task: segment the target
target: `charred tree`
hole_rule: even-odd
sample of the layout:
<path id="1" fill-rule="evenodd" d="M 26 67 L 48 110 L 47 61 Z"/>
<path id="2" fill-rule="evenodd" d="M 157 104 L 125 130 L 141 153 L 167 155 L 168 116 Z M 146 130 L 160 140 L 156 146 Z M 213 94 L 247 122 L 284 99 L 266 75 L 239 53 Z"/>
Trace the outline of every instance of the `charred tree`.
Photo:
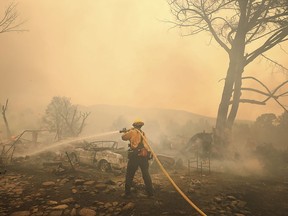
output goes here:
<path id="1" fill-rule="evenodd" d="M 43 121 L 46 128 L 52 132 L 56 132 L 56 139 L 59 140 L 66 137 L 76 137 L 82 132 L 85 125 L 85 121 L 86 121 L 90 113 L 84 112 L 79 111 L 77 106 L 72 104 L 69 98 L 65 97 L 53 97 L 53 98 L 49 105 L 47 106 L 45 116 L 43 117 Z"/>
<path id="2" fill-rule="evenodd" d="M 28 31 L 21 28 L 24 22 L 22 21 L 19 22 L 19 15 L 16 8 L 17 6 L 17 4 L 13 3 L 11 3 L 6 9 L 4 13 L 0 18 L 0 34 L 2 33 L 13 32 L 17 32 Z M 7 98 L 5 105 L 2 106 L 2 114 L 6 129 L 7 138 L 11 138 L 11 131 L 9 127 L 8 121 L 6 115 L 6 113 L 8 105 L 8 100 Z"/>
<path id="3" fill-rule="evenodd" d="M 179 27 L 184 36 L 194 35 L 203 32 L 208 32 L 215 41 L 228 53 L 229 63 L 225 79 L 225 82 L 218 110 L 215 132 L 219 138 L 218 142 L 224 143 L 228 136 L 236 118 L 241 98 L 242 77 L 246 66 L 255 60 L 255 59 L 274 47 L 278 44 L 288 40 L 288 0 L 189 0 L 168 0 L 170 5 L 171 11 L 175 18 L 174 27 Z M 261 44 L 256 46 L 255 44 Z"/>

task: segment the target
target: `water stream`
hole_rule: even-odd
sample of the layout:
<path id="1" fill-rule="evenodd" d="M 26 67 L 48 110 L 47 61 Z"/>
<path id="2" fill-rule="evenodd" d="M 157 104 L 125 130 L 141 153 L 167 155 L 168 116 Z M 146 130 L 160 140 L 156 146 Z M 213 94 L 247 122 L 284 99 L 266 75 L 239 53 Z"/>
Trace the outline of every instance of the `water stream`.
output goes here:
<path id="1" fill-rule="evenodd" d="M 87 136 L 83 137 L 79 137 L 71 139 L 69 139 L 61 141 L 51 144 L 46 144 L 48 145 L 39 149 L 34 149 L 34 151 L 31 151 L 31 150 L 26 154 L 24 155 L 31 156 L 44 152 L 48 150 L 55 149 L 61 146 L 62 146 L 75 143 L 75 144 L 80 142 L 78 141 L 87 141 L 92 140 L 99 137 L 111 135 L 118 133 L 119 133 L 119 130 L 115 131 L 107 132 L 104 133 Z"/>

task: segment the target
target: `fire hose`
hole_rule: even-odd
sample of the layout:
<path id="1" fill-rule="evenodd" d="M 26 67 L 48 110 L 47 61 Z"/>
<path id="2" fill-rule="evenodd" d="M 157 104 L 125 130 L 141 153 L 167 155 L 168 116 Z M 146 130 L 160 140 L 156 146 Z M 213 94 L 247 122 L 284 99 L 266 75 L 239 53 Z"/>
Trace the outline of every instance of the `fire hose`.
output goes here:
<path id="1" fill-rule="evenodd" d="M 159 166 L 162 171 L 174 187 L 179 194 L 196 210 L 199 214 L 203 216 L 207 216 L 204 212 L 193 203 L 185 194 L 177 185 L 174 181 L 170 176 L 163 166 L 155 153 L 149 144 L 145 136 L 137 129 L 136 129 L 141 135 L 143 139 L 146 143 L 148 146 L 152 154 L 154 159 L 155 159 Z"/>

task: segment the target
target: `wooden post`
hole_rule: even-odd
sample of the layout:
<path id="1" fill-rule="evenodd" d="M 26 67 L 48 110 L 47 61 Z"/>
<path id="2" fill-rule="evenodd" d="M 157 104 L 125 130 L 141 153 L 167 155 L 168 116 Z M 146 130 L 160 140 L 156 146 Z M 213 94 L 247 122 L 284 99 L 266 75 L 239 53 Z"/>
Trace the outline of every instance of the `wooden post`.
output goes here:
<path id="1" fill-rule="evenodd" d="M 73 165 L 68 153 L 66 152 L 65 152 L 69 162 L 72 168 L 72 170 L 76 170 L 75 169 Z"/>

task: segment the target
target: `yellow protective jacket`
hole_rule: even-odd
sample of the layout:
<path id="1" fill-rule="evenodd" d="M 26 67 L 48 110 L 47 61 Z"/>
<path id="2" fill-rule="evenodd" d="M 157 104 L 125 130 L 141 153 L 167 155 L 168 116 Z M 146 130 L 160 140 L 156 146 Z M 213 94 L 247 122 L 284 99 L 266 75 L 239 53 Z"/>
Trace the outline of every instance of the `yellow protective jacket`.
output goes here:
<path id="1" fill-rule="evenodd" d="M 138 130 L 134 128 L 133 128 L 131 129 L 122 135 L 122 140 L 127 141 L 129 140 L 131 147 L 132 150 L 136 149 L 141 142 L 142 141 L 145 149 L 149 151 L 150 151 L 149 145 L 147 144 L 146 139 L 143 138 L 142 140 L 141 135 L 140 133 L 142 133 L 145 138 L 147 138 L 146 137 L 143 131 Z"/>

